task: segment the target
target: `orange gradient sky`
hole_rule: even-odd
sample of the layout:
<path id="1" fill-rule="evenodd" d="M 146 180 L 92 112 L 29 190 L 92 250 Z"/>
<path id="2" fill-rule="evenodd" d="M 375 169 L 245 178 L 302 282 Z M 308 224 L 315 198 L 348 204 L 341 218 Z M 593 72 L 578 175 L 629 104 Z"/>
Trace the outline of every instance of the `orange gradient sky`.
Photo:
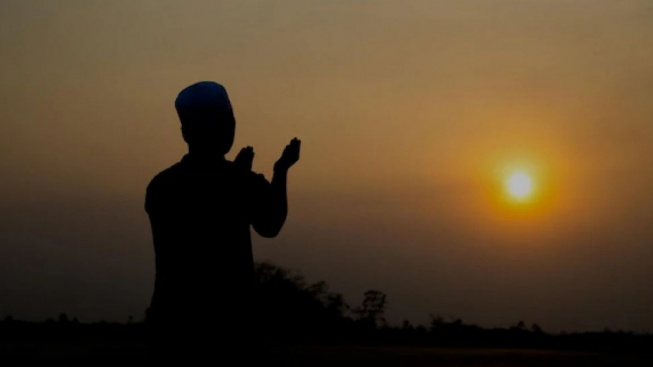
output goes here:
<path id="1" fill-rule="evenodd" d="M 0 315 L 39 320 L 65 312 L 83 321 L 106 320 L 126 321 L 128 316 L 142 317 L 152 292 L 154 268 L 149 222 L 143 208 L 145 188 L 154 174 L 178 161 L 186 150 L 172 102 L 183 87 L 200 80 L 215 80 L 227 86 L 238 122 L 232 158 L 240 147 L 251 144 L 256 150 L 254 169 L 268 176 L 284 145 L 295 135 L 302 139 L 302 158 L 289 177 L 290 215 L 281 236 L 272 240 L 254 238 L 255 258 L 300 270 L 311 280 L 323 279 L 355 305 L 370 288 L 388 293 L 388 320 L 426 322 L 430 312 L 488 326 L 507 326 L 521 320 L 538 323 L 546 330 L 592 330 L 607 327 L 639 331 L 653 328 L 653 267 L 653 102 L 653 4 L 643 0 L 459 1 L 4 1 L 0 1 L 0 216 Z M 504 183 L 513 170 L 531 171 L 535 189 L 532 199 L 518 204 L 506 197 Z"/>

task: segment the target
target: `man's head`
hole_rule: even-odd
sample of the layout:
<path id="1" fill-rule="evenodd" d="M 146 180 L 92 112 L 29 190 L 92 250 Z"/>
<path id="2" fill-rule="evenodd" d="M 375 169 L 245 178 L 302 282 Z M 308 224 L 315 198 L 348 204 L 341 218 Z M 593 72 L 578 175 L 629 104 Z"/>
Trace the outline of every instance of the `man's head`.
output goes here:
<path id="1" fill-rule="evenodd" d="M 180 92 L 175 101 L 175 107 L 181 122 L 181 128 L 184 139 L 192 149 L 225 155 L 230 150 L 233 144 L 235 131 L 235 120 L 231 104 L 226 91 L 222 85 L 209 81 L 202 81 L 189 86 Z"/>

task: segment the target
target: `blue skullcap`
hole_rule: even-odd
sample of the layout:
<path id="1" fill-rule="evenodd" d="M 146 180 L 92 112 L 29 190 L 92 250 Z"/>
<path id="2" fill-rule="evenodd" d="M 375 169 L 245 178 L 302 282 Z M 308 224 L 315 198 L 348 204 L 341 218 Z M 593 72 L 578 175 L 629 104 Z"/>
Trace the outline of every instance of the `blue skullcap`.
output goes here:
<path id="1" fill-rule="evenodd" d="M 232 114 L 232 107 L 225 88 L 220 84 L 210 81 L 203 81 L 191 85 L 182 90 L 177 97 L 175 101 L 175 107 L 181 121 L 191 121 L 201 119 L 210 112 L 223 114 L 224 113 Z"/>

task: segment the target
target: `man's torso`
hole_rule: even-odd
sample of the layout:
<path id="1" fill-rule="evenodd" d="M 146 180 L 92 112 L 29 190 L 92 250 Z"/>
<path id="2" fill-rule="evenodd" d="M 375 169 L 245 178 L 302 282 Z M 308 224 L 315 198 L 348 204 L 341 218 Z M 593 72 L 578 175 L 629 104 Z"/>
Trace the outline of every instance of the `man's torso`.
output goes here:
<path id="1" fill-rule="evenodd" d="M 157 175 L 147 188 L 146 209 L 150 217 L 156 257 L 156 273 L 155 288 L 150 311 L 174 314 L 201 311 L 217 312 L 243 309 L 243 302 L 247 302 L 253 276 L 253 260 L 249 227 L 251 222 L 252 204 L 252 192 L 256 190 L 251 172 L 238 170 L 231 162 L 225 161 L 207 163 L 193 161 L 186 155 L 183 160 Z"/>

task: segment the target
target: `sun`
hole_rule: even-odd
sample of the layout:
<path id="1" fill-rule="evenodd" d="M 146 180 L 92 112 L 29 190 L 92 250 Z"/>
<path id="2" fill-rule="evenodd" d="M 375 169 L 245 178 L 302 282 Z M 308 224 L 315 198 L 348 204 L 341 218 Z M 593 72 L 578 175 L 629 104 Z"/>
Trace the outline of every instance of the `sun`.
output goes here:
<path id="1" fill-rule="evenodd" d="M 533 182 L 530 176 L 524 172 L 515 172 L 508 177 L 505 182 L 505 186 L 508 193 L 511 197 L 517 200 L 523 201 L 527 199 L 532 195 L 533 189 Z"/>

